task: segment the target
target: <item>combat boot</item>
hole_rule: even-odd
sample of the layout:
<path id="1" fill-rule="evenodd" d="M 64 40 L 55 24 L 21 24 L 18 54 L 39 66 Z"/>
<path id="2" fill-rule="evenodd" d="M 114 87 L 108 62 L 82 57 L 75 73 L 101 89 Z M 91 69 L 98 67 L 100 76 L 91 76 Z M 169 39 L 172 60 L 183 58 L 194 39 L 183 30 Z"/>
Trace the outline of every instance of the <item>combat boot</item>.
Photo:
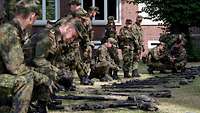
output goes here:
<path id="1" fill-rule="evenodd" d="M 131 78 L 131 77 L 129 73 L 129 72 L 124 71 L 124 78 Z"/>
<path id="2" fill-rule="evenodd" d="M 116 72 L 115 70 L 111 77 L 114 79 L 112 80 L 118 80 L 119 78 L 117 74 L 117 70 Z"/>
<path id="3" fill-rule="evenodd" d="M 132 77 L 141 77 L 141 76 L 138 71 L 138 69 L 136 69 L 132 71 Z"/>
<path id="4" fill-rule="evenodd" d="M 40 101 L 40 99 L 37 104 L 38 108 L 37 106 L 37 113 L 48 113 L 47 104 L 49 102 L 44 101 Z"/>
<path id="5" fill-rule="evenodd" d="M 113 80 L 112 77 L 107 74 L 105 74 L 105 76 L 101 78 L 100 79 L 101 82 L 108 82 Z"/>
<path id="6" fill-rule="evenodd" d="M 154 71 L 153 67 L 149 66 L 147 70 L 149 73 L 150 74 L 154 74 L 154 72 L 152 71 Z"/>

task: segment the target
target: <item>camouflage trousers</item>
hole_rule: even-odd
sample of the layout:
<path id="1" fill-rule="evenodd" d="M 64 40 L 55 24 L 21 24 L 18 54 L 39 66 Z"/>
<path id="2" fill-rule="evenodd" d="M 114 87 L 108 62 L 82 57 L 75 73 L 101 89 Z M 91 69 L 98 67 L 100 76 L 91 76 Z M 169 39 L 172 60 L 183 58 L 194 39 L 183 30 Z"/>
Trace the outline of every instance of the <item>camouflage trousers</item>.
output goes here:
<path id="1" fill-rule="evenodd" d="M 99 62 L 93 66 L 92 65 L 90 76 L 90 78 L 98 78 L 99 79 L 104 77 L 104 76 L 109 74 L 109 71 L 110 67 L 109 62 L 105 61 L 106 62 Z"/>
<path id="2" fill-rule="evenodd" d="M 132 71 L 133 61 L 133 50 L 127 48 L 123 48 L 125 49 L 122 49 L 123 61 L 123 70 L 124 72 L 128 72 Z"/>
<path id="3" fill-rule="evenodd" d="M 1 105 L 8 106 L 12 106 L 12 108 L 10 112 L 19 113 L 27 113 L 29 105 L 31 98 L 33 87 L 33 81 L 32 77 L 28 75 L 26 76 L 15 76 L 7 74 L 2 74 L 1 76 L 0 74 L 0 79 L 2 82 L 0 84 L 0 94 Z"/>

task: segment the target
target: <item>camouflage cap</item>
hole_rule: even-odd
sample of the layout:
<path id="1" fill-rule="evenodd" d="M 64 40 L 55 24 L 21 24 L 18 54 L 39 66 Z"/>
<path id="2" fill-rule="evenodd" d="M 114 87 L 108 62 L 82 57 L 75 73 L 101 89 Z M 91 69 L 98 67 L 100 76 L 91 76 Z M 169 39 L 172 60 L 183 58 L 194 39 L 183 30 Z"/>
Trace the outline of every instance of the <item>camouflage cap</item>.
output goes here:
<path id="1" fill-rule="evenodd" d="M 70 0 L 69 3 L 69 5 L 73 5 L 73 4 L 77 5 L 81 5 L 81 4 L 80 0 Z"/>
<path id="2" fill-rule="evenodd" d="M 86 12 L 83 8 L 81 8 L 77 11 L 76 11 L 73 13 L 71 14 L 75 17 L 79 17 L 82 18 L 87 16 L 88 12 L 87 14 L 87 10 Z"/>
<path id="3" fill-rule="evenodd" d="M 106 19 L 110 22 L 114 22 L 114 20 L 115 20 L 113 16 L 110 16 Z"/>
<path id="4" fill-rule="evenodd" d="M 113 38 L 108 38 L 108 42 L 110 42 L 112 44 L 116 45 L 117 43 L 117 41 Z"/>
<path id="5" fill-rule="evenodd" d="M 141 20 L 140 21 L 144 18 L 140 15 L 138 15 L 137 18 L 137 20 Z"/>
<path id="6" fill-rule="evenodd" d="M 21 0 L 17 2 L 15 6 L 15 12 L 18 13 L 27 14 L 31 12 L 34 12 L 38 14 L 39 12 L 38 4 L 41 3 L 37 0 Z"/>
<path id="7" fill-rule="evenodd" d="M 128 24 L 132 24 L 132 20 L 130 19 L 126 19 L 126 22 L 124 23 Z"/>
<path id="8" fill-rule="evenodd" d="M 99 8 L 95 6 L 91 6 L 89 9 L 89 11 L 96 11 L 99 15 L 100 11 L 99 13 Z"/>

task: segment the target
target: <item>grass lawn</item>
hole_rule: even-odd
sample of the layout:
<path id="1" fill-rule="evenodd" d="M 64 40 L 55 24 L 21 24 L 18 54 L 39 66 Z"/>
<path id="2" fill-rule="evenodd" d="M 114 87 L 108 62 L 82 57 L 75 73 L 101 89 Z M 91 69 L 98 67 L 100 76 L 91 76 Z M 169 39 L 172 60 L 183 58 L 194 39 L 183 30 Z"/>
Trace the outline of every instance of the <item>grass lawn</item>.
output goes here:
<path id="1" fill-rule="evenodd" d="M 155 112 L 148 112 L 139 110 L 132 108 L 125 108 L 109 109 L 92 111 L 88 111 L 72 112 L 75 113 L 200 113 L 200 77 L 196 79 L 191 83 L 190 84 L 185 86 L 181 86 L 181 88 L 175 89 L 170 89 L 172 90 L 173 98 L 159 99 L 159 111 Z M 147 75 L 146 68 L 144 65 L 141 65 L 140 70 L 143 74 L 141 75 L 143 75 L 142 79 L 143 79 L 151 77 L 153 76 L 148 74 Z M 64 101 L 64 104 L 74 104 L 87 102 L 89 101 L 82 101 L 84 100 L 78 101 L 74 101 L 69 100 L 71 101 Z M 106 83 L 96 82 L 94 86 L 93 87 L 89 87 L 91 89 L 100 90 L 100 85 L 104 84 Z M 68 113 L 70 112 L 52 111 L 49 113 Z M 83 90 L 83 92 L 85 88 L 87 89 L 88 87 L 82 86 L 78 86 L 80 90 Z M 189 64 L 189 66 L 194 66 L 191 64 Z M 195 63 L 195 65 L 199 65 L 197 64 Z M 123 75 L 119 76 L 122 77 L 122 76 Z"/>

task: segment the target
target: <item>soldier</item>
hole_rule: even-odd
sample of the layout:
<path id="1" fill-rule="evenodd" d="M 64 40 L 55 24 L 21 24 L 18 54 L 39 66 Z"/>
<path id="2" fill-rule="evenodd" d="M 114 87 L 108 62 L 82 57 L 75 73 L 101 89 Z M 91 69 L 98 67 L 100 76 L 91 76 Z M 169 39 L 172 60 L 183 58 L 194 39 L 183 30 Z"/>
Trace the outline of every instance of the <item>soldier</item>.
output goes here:
<path id="1" fill-rule="evenodd" d="M 107 19 L 108 21 L 105 28 L 105 35 L 101 42 L 101 43 L 105 43 L 106 42 L 108 38 L 113 38 L 117 40 L 117 33 L 115 24 L 114 19 L 114 17 L 113 16 L 109 16 Z"/>
<path id="2" fill-rule="evenodd" d="M 143 52 L 144 52 L 144 48 L 143 41 L 142 36 L 143 38 L 143 31 L 141 25 L 141 24 L 143 17 L 141 16 L 137 16 L 135 24 L 132 25 L 132 31 L 136 40 L 134 41 L 136 41 L 136 45 L 137 45 L 135 49 L 134 48 L 134 53 L 133 58 L 134 56 L 133 61 L 133 67 L 132 76 L 136 77 L 140 77 L 140 75 L 138 71 L 138 67 L 142 51 Z"/>
<path id="3" fill-rule="evenodd" d="M 122 49 L 123 60 L 124 64 L 123 62 L 123 67 L 124 77 L 126 78 L 130 78 L 131 76 L 129 74 L 130 71 L 132 71 L 133 59 L 134 56 L 133 55 L 136 48 L 136 40 L 133 33 L 131 28 L 132 24 L 132 20 L 130 19 L 126 19 L 126 25 L 120 29 L 119 36 L 119 44 L 121 49 Z"/>
<path id="4" fill-rule="evenodd" d="M 81 54 L 82 51 L 82 56 L 83 54 L 85 49 L 86 51 L 88 47 L 89 49 L 90 42 L 88 33 L 84 25 L 83 17 L 86 15 L 85 9 L 84 11 L 80 6 L 80 4 L 81 4 L 79 0 L 70 0 L 69 4 L 70 6 L 70 13 L 64 18 L 58 21 L 57 24 L 61 24 L 60 25 L 64 22 L 70 20 L 68 19 L 73 19 L 73 23 L 77 23 L 75 24 L 79 25 L 81 36 L 79 36 L 76 40 L 71 43 L 70 44 L 69 48 L 68 49 L 70 50 L 66 50 L 66 53 L 71 54 L 72 51 L 74 55 L 73 56 L 76 62 L 71 67 L 70 65 L 71 70 L 76 70 L 78 75 L 80 79 L 81 84 L 86 85 L 92 85 L 93 83 L 92 81 L 88 79 L 88 74 L 89 72 L 86 65 L 85 65 L 83 60 L 83 56 L 82 57 Z"/>
<path id="5" fill-rule="evenodd" d="M 170 52 L 170 56 L 169 58 L 173 68 L 173 70 L 171 71 L 176 72 L 179 70 L 184 71 L 186 63 L 187 63 L 187 55 L 186 51 L 184 47 L 185 42 L 184 42 L 183 38 L 179 37 L 176 41 L 175 43 L 171 48 Z"/>
<path id="6" fill-rule="evenodd" d="M 110 56 L 108 49 L 112 47 L 114 43 L 115 44 L 118 42 L 115 39 L 111 38 L 109 38 L 106 43 L 102 44 L 100 48 L 99 48 L 97 53 L 96 64 L 93 65 L 91 69 L 91 72 L 89 77 L 91 78 L 89 79 L 96 78 L 100 79 L 100 81 L 109 81 L 113 80 L 109 75 L 109 69 L 117 70 L 119 69 L 117 65 L 115 64 L 113 59 Z"/>
<path id="7" fill-rule="evenodd" d="M 97 14 L 101 13 L 99 12 L 99 8 L 94 6 L 94 8 L 92 5 L 89 9 L 88 13 L 89 21 L 88 19 L 88 24 L 86 28 L 88 29 L 89 35 L 91 42 L 94 38 L 94 32 L 92 28 L 92 20 L 96 15 Z"/>
<path id="8" fill-rule="evenodd" d="M 51 28 L 47 28 L 39 33 L 33 35 L 25 44 L 23 48 L 24 48 L 25 55 L 26 61 L 30 66 L 35 67 L 35 70 L 46 75 L 50 78 L 56 83 L 60 83 L 60 81 L 63 81 L 61 85 L 67 90 L 75 90 L 73 84 L 73 78 L 71 72 L 69 68 L 66 64 L 62 65 L 64 61 L 60 61 L 59 57 L 62 57 L 64 53 L 63 54 L 62 46 L 63 46 L 72 41 L 74 37 L 69 37 L 69 35 L 76 32 L 74 26 L 66 23 L 68 22 L 68 21 L 59 26 L 55 27 L 49 26 Z"/>
<path id="9" fill-rule="evenodd" d="M 148 70 L 150 74 L 153 74 L 154 69 L 159 67 L 161 69 L 158 69 L 162 72 L 164 72 L 165 67 L 165 63 L 167 60 L 167 51 L 168 53 L 165 43 L 161 42 L 158 46 L 149 51 L 147 58 L 147 62 Z"/>
<path id="10" fill-rule="evenodd" d="M 24 64 L 24 55 L 23 53 L 21 40 L 24 38 L 24 30 L 32 26 L 32 25 L 37 18 L 37 1 L 29 0 L 30 1 L 24 0 L 20 0 L 16 5 L 15 17 L 14 18 L 10 23 L 6 23 L 1 26 L 0 31 L 0 38 L 1 36 L 0 45 L 0 81 L 1 79 L 0 88 L 1 98 L 2 102 L 8 102 L 7 97 L 9 98 L 10 97 L 12 101 L 12 105 L 13 111 L 15 113 L 27 113 L 32 94 L 33 86 L 44 85 L 48 89 L 51 85 L 51 81 L 44 75 L 36 72 L 31 69 Z M 46 113 L 46 109 L 42 109 L 41 112 Z"/>

